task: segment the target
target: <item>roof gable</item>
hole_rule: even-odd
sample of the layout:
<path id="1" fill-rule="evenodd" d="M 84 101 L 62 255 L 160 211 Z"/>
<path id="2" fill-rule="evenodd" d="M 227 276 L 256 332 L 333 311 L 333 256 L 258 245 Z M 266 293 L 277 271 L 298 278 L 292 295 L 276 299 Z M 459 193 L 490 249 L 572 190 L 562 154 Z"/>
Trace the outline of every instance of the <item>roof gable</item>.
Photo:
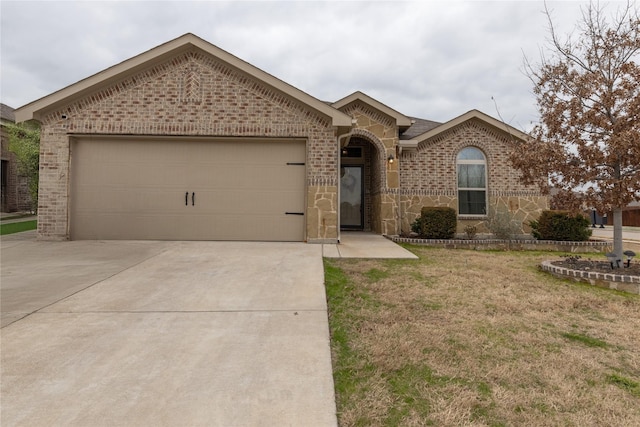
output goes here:
<path id="1" fill-rule="evenodd" d="M 4 104 L 0 104 L 0 118 L 4 121 L 15 122 L 14 108 Z"/>
<path id="2" fill-rule="evenodd" d="M 395 120 L 398 127 L 403 128 L 407 128 L 411 126 L 412 120 L 408 117 L 404 115 L 359 91 L 357 91 L 332 104 L 333 108 L 339 109 L 356 101 L 362 102 L 374 108 Z"/>
<path id="3" fill-rule="evenodd" d="M 474 109 L 445 123 L 439 125 L 418 136 L 413 137 L 412 139 L 400 141 L 399 146 L 404 150 L 415 150 L 420 143 L 428 140 L 468 121 L 474 119 L 479 120 L 514 138 L 525 141 L 531 138 L 530 136 L 505 123 L 477 110 Z"/>
<path id="4" fill-rule="evenodd" d="M 60 90 L 15 110 L 16 121 L 20 122 L 33 119 L 38 120 L 45 113 L 87 95 L 126 77 L 139 72 L 153 65 L 194 48 L 199 49 L 232 67 L 237 69 L 287 95 L 315 110 L 331 118 L 332 126 L 351 127 L 351 118 L 329 105 L 284 82 L 198 37 L 189 33 L 184 35 L 122 62 Z"/>

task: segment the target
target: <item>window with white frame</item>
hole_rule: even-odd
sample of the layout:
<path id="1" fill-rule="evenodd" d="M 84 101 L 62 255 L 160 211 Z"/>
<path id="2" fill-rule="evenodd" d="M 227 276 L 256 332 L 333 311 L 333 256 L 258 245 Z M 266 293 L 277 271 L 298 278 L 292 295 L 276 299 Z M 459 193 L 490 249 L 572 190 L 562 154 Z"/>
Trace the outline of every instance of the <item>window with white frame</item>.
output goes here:
<path id="1" fill-rule="evenodd" d="M 475 147 L 465 147 L 457 154 L 457 176 L 458 198 L 458 215 L 486 215 L 487 211 L 486 207 L 488 202 L 486 201 L 487 193 L 486 159 L 482 151 Z"/>

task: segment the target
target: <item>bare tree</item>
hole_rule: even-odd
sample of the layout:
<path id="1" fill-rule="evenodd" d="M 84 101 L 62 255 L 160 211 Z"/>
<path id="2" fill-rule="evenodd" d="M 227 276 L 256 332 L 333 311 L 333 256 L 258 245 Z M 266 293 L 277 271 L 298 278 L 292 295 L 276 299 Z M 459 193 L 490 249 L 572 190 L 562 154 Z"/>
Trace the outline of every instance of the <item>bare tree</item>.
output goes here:
<path id="1" fill-rule="evenodd" d="M 566 206 L 576 209 L 594 208 L 601 212 L 613 211 L 614 233 L 614 252 L 622 258 L 622 209 L 634 200 L 640 200 L 640 63 L 640 21 L 637 9 L 629 2 L 608 19 L 599 5 L 592 3 L 582 11 L 582 19 L 576 27 L 576 32 L 561 40 L 546 4 L 545 12 L 549 22 L 549 56 L 541 55 L 541 64 L 534 65 L 525 59 L 525 67 L 532 81 L 541 119 L 532 132 L 533 139 L 523 143 L 512 155 L 512 163 L 522 171 L 523 182 L 538 183 L 545 192 L 550 187 L 558 190 L 557 198 Z M 549 179 L 544 182 L 540 182 L 541 175 Z"/>

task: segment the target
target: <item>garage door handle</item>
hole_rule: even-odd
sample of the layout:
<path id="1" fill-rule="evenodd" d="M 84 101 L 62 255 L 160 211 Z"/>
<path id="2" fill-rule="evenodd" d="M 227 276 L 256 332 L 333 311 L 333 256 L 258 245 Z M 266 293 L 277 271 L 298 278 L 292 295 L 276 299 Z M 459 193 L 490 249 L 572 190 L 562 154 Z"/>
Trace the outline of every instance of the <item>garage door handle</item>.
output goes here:
<path id="1" fill-rule="evenodd" d="M 188 200 L 189 192 L 186 192 L 185 197 L 185 206 L 188 206 Z"/>
<path id="2" fill-rule="evenodd" d="M 193 192 L 192 195 L 192 206 L 195 206 L 195 192 Z"/>

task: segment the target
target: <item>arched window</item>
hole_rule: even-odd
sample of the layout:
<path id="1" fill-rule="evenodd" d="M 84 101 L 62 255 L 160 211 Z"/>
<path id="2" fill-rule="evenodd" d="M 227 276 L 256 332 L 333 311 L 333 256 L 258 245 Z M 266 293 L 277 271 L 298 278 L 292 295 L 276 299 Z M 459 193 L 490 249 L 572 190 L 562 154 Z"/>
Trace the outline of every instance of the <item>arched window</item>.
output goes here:
<path id="1" fill-rule="evenodd" d="M 482 151 L 474 147 L 465 147 L 458 154 L 457 161 L 458 211 L 459 215 L 487 215 L 486 205 L 487 187 L 486 160 Z"/>

